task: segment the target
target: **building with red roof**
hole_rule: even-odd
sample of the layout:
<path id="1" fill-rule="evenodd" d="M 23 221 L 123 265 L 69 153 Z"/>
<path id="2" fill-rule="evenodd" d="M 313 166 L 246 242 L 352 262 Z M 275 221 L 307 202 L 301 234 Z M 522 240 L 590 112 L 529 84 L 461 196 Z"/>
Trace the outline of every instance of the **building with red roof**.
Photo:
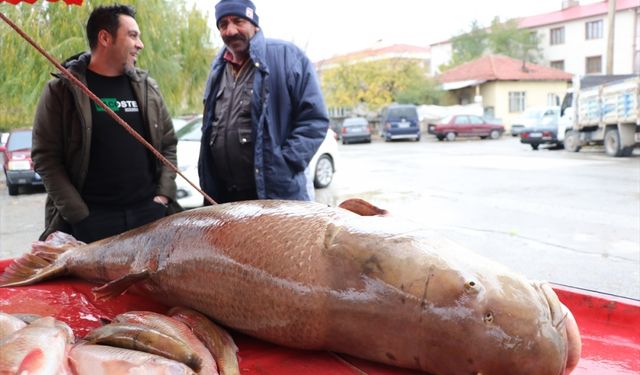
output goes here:
<path id="1" fill-rule="evenodd" d="M 521 114 L 524 109 L 534 106 L 557 105 L 571 83 L 572 74 L 553 68 L 531 63 L 501 55 L 487 55 L 480 58 L 458 66 L 442 73 L 438 78 L 444 90 L 448 92 L 448 104 L 468 104 L 476 102 L 482 105 L 485 115 L 501 118 L 508 129 L 513 119 Z"/>
<path id="2" fill-rule="evenodd" d="M 606 73 L 607 57 L 607 38 L 609 30 L 608 12 L 609 2 L 605 1 L 581 5 L 577 0 L 562 0 L 562 10 L 520 18 L 518 22 L 520 28 L 528 29 L 537 34 L 543 54 L 543 59 L 538 63 L 580 75 Z M 614 22 L 613 74 L 640 74 L 640 0 L 616 0 L 616 8 Z M 440 66 L 449 62 L 452 54 L 451 40 L 431 44 L 431 74 L 438 74 Z"/>

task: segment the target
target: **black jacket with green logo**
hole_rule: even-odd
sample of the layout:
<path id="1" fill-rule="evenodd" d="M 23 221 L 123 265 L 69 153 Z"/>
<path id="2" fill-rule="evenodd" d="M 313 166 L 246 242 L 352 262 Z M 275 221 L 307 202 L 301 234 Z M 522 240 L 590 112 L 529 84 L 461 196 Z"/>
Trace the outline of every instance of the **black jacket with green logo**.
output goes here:
<path id="1" fill-rule="evenodd" d="M 80 194 L 84 185 L 88 169 L 91 144 L 92 123 L 91 118 L 91 99 L 65 76 L 61 74 L 54 74 L 55 78 L 47 83 L 41 95 L 36 111 L 33 127 L 33 136 L 32 157 L 36 172 L 41 176 L 48 194 L 45 209 L 45 230 L 39 239 L 44 240 L 49 234 L 57 230 L 69 232 L 69 223 L 77 223 L 89 215 L 89 209 Z M 143 121 L 148 128 L 149 140 L 153 147 L 175 165 L 177 141 L 169 112 L 159 91 L 157 83 L 144 70 L 136 69 L 127 72 L 135 95 L 141 109 Z M 175 204 L 176 194 L 175 173 L 159 161 L 155 160 L 154 176 L 157 183 L 156 195 L 165 195 Z M 91 58 L 89 52 L 72 57 L 63 64 L 73 75 L 86 85 L 86 71 Z"/>

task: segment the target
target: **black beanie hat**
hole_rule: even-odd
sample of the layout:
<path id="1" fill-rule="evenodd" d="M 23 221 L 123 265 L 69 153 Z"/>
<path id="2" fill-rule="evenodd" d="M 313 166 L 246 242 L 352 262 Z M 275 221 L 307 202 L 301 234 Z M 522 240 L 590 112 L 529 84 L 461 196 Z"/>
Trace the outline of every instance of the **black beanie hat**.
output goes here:
<path id="1" fill-rule="evenodd" d="M 257 27 L 259 27 L 259 18 L 255 11 L 255 6 L 251 0 L 222 0 L 215 6 L 216 26 L 218 25 L 221 18 L 230 15 L 238 16 L 246 19 L 253 23 Z"/>

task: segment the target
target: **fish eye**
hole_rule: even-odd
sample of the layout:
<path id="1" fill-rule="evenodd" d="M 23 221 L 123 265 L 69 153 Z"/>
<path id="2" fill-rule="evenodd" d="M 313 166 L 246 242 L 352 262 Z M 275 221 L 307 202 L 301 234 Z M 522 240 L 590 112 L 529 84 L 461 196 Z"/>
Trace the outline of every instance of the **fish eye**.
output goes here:
<path id="1" fill-rule="evenodd" d="M 464 287 L 465 291 L 471 293 L 477 293 L 479 292 L 476 282 L 472 280 L 465 282 Z"/>

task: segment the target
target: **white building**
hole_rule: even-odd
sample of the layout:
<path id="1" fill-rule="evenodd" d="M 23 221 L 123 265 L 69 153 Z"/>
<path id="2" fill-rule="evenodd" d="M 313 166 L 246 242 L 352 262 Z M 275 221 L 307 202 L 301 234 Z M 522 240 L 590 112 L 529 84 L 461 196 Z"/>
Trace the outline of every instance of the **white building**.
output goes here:
<path id="1" fill-rule="evenodd" d="M 608 14 L 608 1 L 581 5 L 576 0 L 563 0 L 562 4 L 563 10 L 523 18 L 519 20 L 519 26 L 537 33 L 542 51 L 542 60 L 540 64 L 560 69 L 573 74 L 606 74 L 607 52 L 607 36 L 609 31 Z M 614 26 L 613 74 L 640 74 L 640 0 L 617 0 Z M 450 41 L 431 44 L 431 75 L 440 73 L 439 66 L 450 61 L 452 54 L 452 46 Z"/>

